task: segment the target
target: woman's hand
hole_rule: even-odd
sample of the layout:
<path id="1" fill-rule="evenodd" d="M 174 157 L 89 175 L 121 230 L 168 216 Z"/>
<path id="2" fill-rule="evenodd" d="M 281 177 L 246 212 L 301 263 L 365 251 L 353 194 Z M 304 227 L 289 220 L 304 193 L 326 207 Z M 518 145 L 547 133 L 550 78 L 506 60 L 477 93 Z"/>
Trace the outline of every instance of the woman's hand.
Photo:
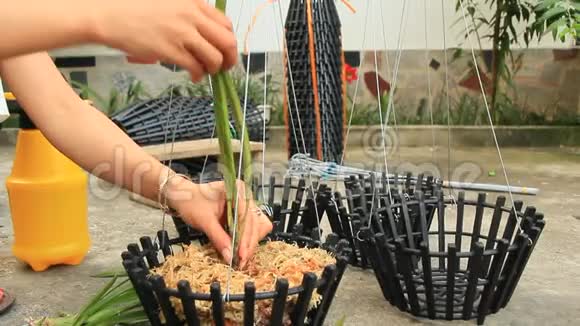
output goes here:
<path id="1" fill-rule="evenodd" d="M 122 50 L 139 61 L 148 62 L 162 61 L 175 64 L 189 71 L 193 81 L 199 81 L 207 73 L 213 74 L 219 71 L 231 68 L 237 61 L 237 44 L 230 20 L 221 12 L 203 0 L 173 0 L 169 1 L 149 0 L 100 0 L 94 2 L 91 24 L 94 41 Z"/>
<path id="2" fill-rule="evenodd" d="M 232 259 L 231 238 L 225 230 L 226 218 L 226 195 L 223 181 L 201 184 L 196 184 L 181 178 L 172 178 L 168 186 L 166 194 L 169 206 L 176 210 L 182 219 L 194 228 L 205 233 L 227 263 Z M 272 229 L 272 224 L 267 216 L 262 213 L 249 193 L 250 199 L 246 201 L 245 185 L 240 181 L 238 185 L 238 222 L 242 227 L 243 231 L 239 243 L 239 251 L 240 265 L 242 269 L 252 256 L 258 244 Z"/>

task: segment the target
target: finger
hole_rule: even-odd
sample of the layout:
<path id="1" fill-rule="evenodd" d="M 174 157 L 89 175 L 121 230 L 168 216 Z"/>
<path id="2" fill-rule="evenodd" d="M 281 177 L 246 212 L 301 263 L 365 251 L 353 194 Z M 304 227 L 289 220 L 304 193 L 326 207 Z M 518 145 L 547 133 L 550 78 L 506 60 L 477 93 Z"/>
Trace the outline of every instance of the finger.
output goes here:
<path id="1" fill-rule="evenodd" d="M 202 230 L 208 237 L 214 247 L 221 255 L 225 262 L 229 264 L 232 260 L 231 239 L 227 233 L 217 219 L 211 219 L 202 225 Z"/>
<path id="2" fill-rule="evenodd" d="M 202 79 L 205 73 L 202 65 L 188 50 L 183 47 L 168 46 L 166 47 L 161 47 L 159 51 L 160 55 L 162 61 L 175 64 L 187 70 L 191 74 L 192 81 L 197 82 Z"/>
<path id="3" fill-rule="evenodd" d="M 221 52 L 211 44 L 199 33 L 195 33 L 190 40 L 187 40 L 186 47 L 203 66 L 205 71 L 211 74 L 214 74 L 220 71 L 222 66 L 223 60 L 223 56 Z"/>
<path id="4" fill-rule="evenodd" d="M 246 259 L 242 261 L 241 267 L 243 268 L 247 262 L 254 254 L 261 240 L 265 238 L 272 230 L 273 226 L 270 220 L 263 214 L 259 214 L 256 218 L 253 223 L 253 231 L 249 243 L 247 250 L 245 254 Z"/>
<path id="5" fill-rule="evenodd" d="M 245 214 L 244 222 L 243 220 L 244 226 L 242 237 L 240 243 L 239 253 L 240 261 L 240 267 L 244 268 L 243 267 L 247 261 L 251 256 L 249 255 L 250 249 L 254 244 L 250 240 L 254 237 L 255 229 L 255 213 L 249 210 Z"/>
<path id="6" fill-rule="evenodd" d="M 235 35 L 229 30 L 217 24 L 207 17 L 201 16 L 196 22 L 196 26 L 199 32 L 209 43 L 220 51 L 222 55 L 222 63 L 223 69 L 230 69 L 237 61 L 237 41 Z"/>
<path id="7" fill-rule="evenodd" d="M 221 11 L 203 0 L 197 0 L 199 4 L 199 8 L 203 14 L 212 20 L 218 23 L 227 29 L 233 32 L 233 25 L 230 19 Z"/>

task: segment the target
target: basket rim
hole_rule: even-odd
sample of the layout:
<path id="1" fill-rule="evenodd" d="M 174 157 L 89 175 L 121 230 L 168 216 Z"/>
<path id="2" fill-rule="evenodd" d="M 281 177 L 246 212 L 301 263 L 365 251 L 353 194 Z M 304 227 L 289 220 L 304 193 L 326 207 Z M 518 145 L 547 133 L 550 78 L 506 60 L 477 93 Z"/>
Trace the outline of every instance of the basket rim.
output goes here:
<path id="1" fill-rule="evenodd" d="M 311 239 L 313 244 L 317 247 L 331 253 L 336 262 L 325 266 L 321 276 L 319 277 L 313 272 L 307 272 L 303 274 L 302 282 L 308 278 L 314 278 L 315 282 L 314 288 L 318 289 L 333 283 L 339 269 L 345 269 L 349 260 L 349 249 L 344 239 L 339 239 L 337 245 L 343 242 L 343 246 L 337 246 L 338 250 L 334 252 L 323 247 L 325 242 L 313 239 L 307 236 L 300 236 L 300 238 L 306 238 Z M 145 275 L 145 278 L 141 278 L 136 280 L 139 284 L 153 289 L 153 278 L 160 278 L 164 280 L 163 276 L 151 274 L 151 267 L 143 268 L 143 266 L 139 266 L 139 261 L 146 259 L 148 254 L 158 255 L 162 248 L 140 248 L 139 256 L 127 250 L 123 252 L 123 264 L 127 272 L 134 275 Z M 211 293 L 207 292 L 192 292 L 186 296 L 176 288 L 165 287 L 161 290 L 166 294 L 178 298 L 183 298 L 204 301 L 212 301 Z M 261 300 L 274 299 L 277 294 L 276 288 L 275 290 L 255 292 L 255 296 L 256 300 Z M 247 292 L 242 293 L 230 293 L 224 296 L 224 302 L 243 302 Z M 300 285 L 288 288 L 288 296 L 300 294 L 305 290 L 301 283 Z M 276 234 L 269 237 L 267 241 L 281 241 L 287 243 L 294 243 L 293 239 L 287 239 Z M 174 246 L 185 245 L 183 239 L 176 238 L 172 239 L 168 239 L 168 246 Z M 209 287 L 217 286 L 221 289 L 221 282 L 212 282 Z M 287 282 L 287 278 L 277 278 L 276 285 L 280 282 Z M 254 285 L 254 281 L 247 281 L 246 285 Z M 177 284 L 185 281 L 189 285 L 188 280 L 180 280 Z M 137 243 L 132 243 L 128 246 L 135 245 Z M 173 255 L 172 251 L 168 256 Z M 190 240 L 199 240 L 195 238 Z"/>

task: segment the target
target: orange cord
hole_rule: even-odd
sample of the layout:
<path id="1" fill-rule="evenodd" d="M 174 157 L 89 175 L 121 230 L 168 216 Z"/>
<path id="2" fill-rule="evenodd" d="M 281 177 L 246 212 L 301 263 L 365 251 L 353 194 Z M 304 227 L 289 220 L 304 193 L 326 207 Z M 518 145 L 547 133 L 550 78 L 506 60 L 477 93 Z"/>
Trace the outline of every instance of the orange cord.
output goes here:
<path id="1" fill-rule="evenodd" d="M 347 90 L 346 71 L 346 67 L 345 60 L 344 51 L 341 50 L 341 56 L 342 72 L 341 76 L 342 86 L 342 106 L 343 126 L 342 130 L 343 140 L 343 151 L 345 147 L 346 149 L 346 129 L 347 123 L 346 125 L 347 115 Z"/>
<path id="2" fill-rule="evenodd" d="M 342 0 L 342 2 L 353 14 L 356 13 L 356 10 L 349 1 L 350 0 Z"/>
<path id="3" fill-rule="evenodd" d="M 287 61 L 287 50 L 286 45 L 283 45 L 283 67 L 284 67 L 283 71 L 286 91 L 283 91 L 283 114 L 286 133 L 286 146 L 289 159 L 291 157 L 290 146 L 290 133 L 289 129 L 288 110 L 288 92 L 287 88 L 288 82 Z M 299 148 L 296 149 L 300 152 Z"/>
<path id="4" fill-rule="evenodd" d="M 314 96 L 314 109 L 316 125 L 316 130 L 317 156 L 318 160 L 323 160 L 322 150 L 321 127 L 320 109 L 319 105 L 318 86 L 317 82 L 316 59 L 314 41 L 313 21 L 312 12 L 312 7 L 311 0 L 307 0 L 307 14 L 309 41 L 311 71 L 312 77 Z"/>
<path id="5" fill-rule="evenodd" d="M 254 27 L 261 12 L 267 5 L 272 4 L 277 1 L 275 0 L 266 0 L 265 2 L 258 6 L 253 16 L 245 34 L 244 39 L 244 54 L 247 55 L 248 51 L 248 41 L 249 35 Z"/>

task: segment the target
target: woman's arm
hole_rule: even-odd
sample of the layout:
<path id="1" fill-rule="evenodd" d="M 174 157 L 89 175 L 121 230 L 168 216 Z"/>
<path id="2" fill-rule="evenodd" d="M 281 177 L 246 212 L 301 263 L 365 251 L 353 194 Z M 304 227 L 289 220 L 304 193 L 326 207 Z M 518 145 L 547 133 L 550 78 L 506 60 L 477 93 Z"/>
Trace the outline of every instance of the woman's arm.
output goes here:
<path id="1" fill-rule="evenodd" d="M 127 136 L 101 112 L 84 102 L 80 98 L 67 83 L 46 53 L 37 53 L 0 61 L 0 74 L 5 80 L 30 118 L 52 144 L 68 157 L 88 171 L 103 179 L 154 200 L 158 200 L 159 187 L 170 171 L 157 160 L 145 152 Z M 231 256 L 231 239 L 222 226 L 224 222 L 225 192 L 224 186 L 221 182 L 204 185 L 197 185 L 183 178 L 172 178 L 163 195 L 167 197 L 167 204 L 176 210 L 187 223 L 207 234 L 213 244 L 227 261 Z M 259 241 L 271 231 L 272 225 L 268 218 L 258 212 L 253 200 L 251 200 L 248 214 L 244 216 L 245 230 L 241 240 L 239 255 L 243 265 L 252 254 Z M 241 198 L 239 211 L 245 212 L 245 201 Z M 244 191 L 238 191 L 243 196 Z"/>
<path id="2" fill-rule="evenodd" d="M 231 23 L 227 17 L 203 0 L 173 0 L 169 1 L 149 0 L 55 0 L 48 1 L 29 0 L 0 0 L 0 60 L 16 56 L 70 46 L 91 43 L 98 43 L 121 50 L 130 55 L 146 61 L 162 61 L 179 65 L 190 72 L 193 80 L 199 80 L 207 73 L 214 73 L 222 69 L 228 69 L 236 63 L 237 57 L 236 39 L 232 31 Z"/>
<path id="3" fill-rule="evenodd" d="M 67 83 L 54 65 L 50 57 L 45 53 L 37 53 L 4 60 L 0 65 L 0 74 L 7 83 L 26 112 L 51 143 L 62 152 L 86 170 L 110 182 L 139 193 L 148 198 L 156 200 L 162 172 L 167 173 L 163 165 L 142 150 L 102 113 L 82 100 Z M 134 178 L 138 176 L 142 179 L 139 183 Z M 122 167 L 122 173 L 115 172 L 119 170 L 120 163 Z"/>

